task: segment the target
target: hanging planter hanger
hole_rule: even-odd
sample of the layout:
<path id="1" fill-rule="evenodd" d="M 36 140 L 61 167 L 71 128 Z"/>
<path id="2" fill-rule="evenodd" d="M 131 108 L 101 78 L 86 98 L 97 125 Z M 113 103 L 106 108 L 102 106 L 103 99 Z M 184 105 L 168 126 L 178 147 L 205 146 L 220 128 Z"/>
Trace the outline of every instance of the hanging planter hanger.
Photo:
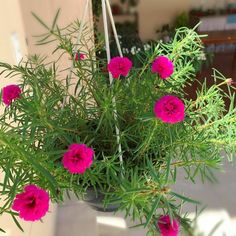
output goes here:
<path id="1" fill-rule="evenodd" d="M 105 45 L 108 64 L 111 60 L 110 43 L 108 25 L 107 12 L 109 17 L 116 43 L 119 54 L 120 57 L 124 57 L 123 56 L 115 24 L 111 9 L 110 3 L 109 0 L 101 0 L 102 8 L 103 21 L 105 38 Z M 113 116 L 116 124 L 115 125 L 116 138 L 118 147 L 119 158 L 120 164 L 123 171 L 123 158 L 121 142 L 121 134 L 118 124 L 117 126 L 118 121 L 116 105 L 116 99 L 114 95 L 112 99 L 113 111 Z M 86 15 L 88 12 L 90 0 L 86 0 L 86 2 L 83 11 L 82 19 L 80 25 L 78 34 L 74 51 L 77 52 L 78 46 L 81 40 L 83 29 L 85 25 L 85 19 Z M 68 81 L 70 82 L 74 68 L 74 64 L 72 59 L 70 70 L 68 77 Z M 113 78 L 110 72 L 109 73 L 109 80 L 111 86 L 113 83 Z M 63 107 L 65 106 L 66 100 L 66 96 L 63 101 Z M 75 55 L 73 56 L 76 56 L 76 52 Z"/>

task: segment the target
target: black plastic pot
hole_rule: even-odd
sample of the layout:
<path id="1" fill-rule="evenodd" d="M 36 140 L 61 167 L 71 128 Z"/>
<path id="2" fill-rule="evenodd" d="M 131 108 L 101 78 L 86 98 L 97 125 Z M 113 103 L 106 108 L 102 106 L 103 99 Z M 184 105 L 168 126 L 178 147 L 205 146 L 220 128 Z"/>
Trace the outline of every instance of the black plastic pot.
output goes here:
<path id="1" fill-rule="evenodd" d="M 87 194 L 85 195 L 84 202 L 85 202 L 95 210 L 101 212 L 112 212 L 116 211 L 119 207 L 118 205 L 108 205 L 105 209 L 104 206 L 103 202 L 105 195 L 98 190 L 95 194 L 95 192 L 93 188 L 89 188 L 88 190 L 87 188 Z"/>

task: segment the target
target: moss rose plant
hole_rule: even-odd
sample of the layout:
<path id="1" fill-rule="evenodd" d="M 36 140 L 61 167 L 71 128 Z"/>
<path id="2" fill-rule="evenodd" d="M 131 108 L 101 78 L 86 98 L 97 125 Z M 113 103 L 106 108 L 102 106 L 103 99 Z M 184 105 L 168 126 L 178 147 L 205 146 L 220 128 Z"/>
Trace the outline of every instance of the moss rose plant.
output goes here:
<path id="1" fill-rule="evenodd" d="M 26 220 L 37 220 L 47 213 L 47 195 L 52 202 L 62 202 L 66 192 L 72 192 L 81 199 L 86 198 L 87 189 L 93 189 L 95 193 L 99 191 L 104 195 L 104 209 L 111 204 L 117 204 L 120 210 L 147 229 L 152 236 L 157 231 L 166 236 L 169 229 L 173 236 L 185 231 L 191 232 L 191 225 L 187 215 L 180 211 L 185 203 L 198 204 L 195 200 L 191 199 L 184 193 L 173 190 L 180 170 L 184 171 L 191 185 L 199 175 L 203 181 L 213 181 L 212 170 L 221 168 L 222 161 L 226 156 L 231 162 L 236 148 L 236 120 L 234 94 L 234 84 L 217 71 L 213 70 L 214 83 L 209 87 L 204 78 L 198 81 L 199 87 L 191 97 L 186 92 L 186 87 L 191 86 L 196 79 L 195 63 L 202 53 L 203 47 L 200 36 L 192 29 L 182 28 L 177 30 L 172 42 L 167 44 L 157 43 L 138 58 L 143 66 L 139 68 L 132 67 L 132 62 L 127 58 L 113 58 L 110 63 L 104 59 L 96 60 L 95 56 L 104 48 L 104 41 L 98 42 L 94 47 L 88 38 L 89 33 L 86 29 L 79 45 L 76 58 L 74 41 L 80 24 L 76 21 L 66 28 L 59 29 L 54 22 L 52 27 L 42 24 L 48 32 L 39 40 L 39 44 L 54 42 L 56 46 L 55 52 L 59 54 L 58 60 L 49 63 L 44 57 L 32 56 L 18 65 L 10 65 L 6 63 L 0 63 L 1 74 L 7 78 L 17 76 L 13 90 L 2 89 L 2 101 L 5 105 L 5 110 L 0 119 L 0 148 L 1 152 L 0 167 L 5 174 L 0 187 L 0 197 L 6 201 L 1 208 L 0 214 L 10 214 L 16 221 L 16 214 Z M 73 72 L 59 69 L 60 59 L 64 54 L 73 64 Z M 110 86 L 108 77 L 108 71 L 116 78 Z M 120 131 L 118 139 L 116 129 Z"/>

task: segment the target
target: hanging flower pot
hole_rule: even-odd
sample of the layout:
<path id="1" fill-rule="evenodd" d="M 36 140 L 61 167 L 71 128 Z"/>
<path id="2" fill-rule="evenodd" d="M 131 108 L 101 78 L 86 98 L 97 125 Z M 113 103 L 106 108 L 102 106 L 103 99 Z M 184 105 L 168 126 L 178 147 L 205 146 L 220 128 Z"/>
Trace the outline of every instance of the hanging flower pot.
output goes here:
<path id="1" fill-rule="evenodd" d="M 171 43 L 154 43 L 150 50 L 144 52 L 147 59 L 138 58 L 142 66 L 134 69 L 131 59 L 123 57 L 108 1 L 102 0 L 105 36 L 105 42 L 98 42 L 95 46 L 91 46 L 93 39 L 82 22 L 76 22 L 63 29 L 56 27 L 55 19 L 52 29 L 41 21 L 47 32 L 39 43 L 45 44 L 57 40 L 56 50 L 60 54 L 59 59 L 49 64 L 39 56 L 33 56 L 16 66 L 0 63 L 0 71 L 6 78 L 15 76 L 20 77 L 19 82 L 2 89 L 2 100 L 5 110 L 0 119 L 0 148 L 1 152 L 0 165 L 5 174 L 0 191 L 1 197 L 7 200 L 0 213 L 11 214 L 15 221 L 17 216 L 27 221 L 41 220 L 47 213 L 50 201 L 58 202 L 63 201 L 65 192 L 71 191 L 98 210 L 121 210 L 135 222 L 140 221 L 140 226 L 147 227 L 150 234 L 154 235 L 158 232 L 162 235 L 180 235 L 186 230 L 191 232 L 191 223 L 186 214 L 180 213 L 183 203 L 200 204 L 195 200 L 191 199 L 186 195 L 173 190 L 179 171 L 185 171 L 189 184 L 193 184 L 196 177 L 201 176 L 203 181 L 212 180 L 212 170 L 221 168 L 222 152 L 230 159 L 235 152 L 236 128 L 235 116 L 236 112 L 233 93 L 234 83 L 215 70 L 213 72 L 215 82 L 209 89 L 204 81 L 199 81 L 200 87 L 196 92 L 196 99 L 188 99 L 184 88 L 196 79 L 194 65 L 202 53 L 202 44 L 200 36 L 193 29 L 183 28 L 178 29 Z M 106 9 L 108 10 L 119 54 L 111 59 L 110 54 Z M 65 53 L 71 61 L 71 67 L 67 70 L 57 69 L 61 58 Z M 95 55 L 105 47 L 107 52 L 107 58 L 96 59 Z M 225 101 L 226 97 L 232 103 L 227 107 Z M 83 60 L 78 56 L 83 54 Z M 225 93 L 224 86 L 228 89 Z"/>
<path id="2" fill-rule="evenodd" d="M 104 204 L 105 198 L 105 194 L 100 191 L 102 190 L 98 190 L 96 191 L 92 188 L 88 188 L 86 192 L 84 199 L 83 197 L 84 202 L 85 202 L 95 210 L 101 212 L 114 212 L 118 210 L 120 205 L 118 204 L 107 204 L 109 205 Z"/>

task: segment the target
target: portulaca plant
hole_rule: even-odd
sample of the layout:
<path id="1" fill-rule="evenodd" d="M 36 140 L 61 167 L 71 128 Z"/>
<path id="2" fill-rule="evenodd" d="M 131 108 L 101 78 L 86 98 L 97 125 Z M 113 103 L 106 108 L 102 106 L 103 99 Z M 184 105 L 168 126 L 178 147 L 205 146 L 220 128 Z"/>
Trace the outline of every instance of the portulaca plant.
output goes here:
<path id="1" fill-rule="evenodd" d="M 72 192 L 81 199 L 86 198 L 87 189 L 103 195 L 104 210 L 114 204 L 129 217 L 135 221 L 140 221 L 140 226 L 147 227 L 150 236 L 158 232 L 163 236 L 176 236 L 185 231 L 191 235 L 191 224 L 187 214 L 181 211 L 183 203 L 198 204 L 195 200 L 191 199 L 184 193 L 173 190 L 180 170 L 184 170 L 190 185 L 199 175 L 203 181 L 213 179 L 211 170 L 221 168 L 224 153 L 231 162 L 236 148 L 236 117 L 234 87 L 233 81 L 226 78 L 217 71 L 213 70 L 214 84 L 208 87 L 204 78 L 198 81 L 199 87 L 190 98 L 185 89 L 197 79 L 194 64 L 202 54 L 201 38 L 194 30 L 183 28 L 177 30 L 172 42 L 167 44 L 160 43 L 145 52 L 142 68 L 133 68 L 131 59 L 124 57 L 113 57 L 109 63 L 104 59 L 96 60 L 95 55 L 104 46 L 102 42 L 94 46 L 89 46 L 88 40 L 84 36 L 78 46 L 78 51 L 74 52 L 75 47 L 74 40 L 80 22 L 75 22 L 68 27 L 60 30 L 54 23 L 52 28 L 42 23 L 48 32 L 39 40 L 41 44 L 57 42 L 56 52 L 60 54 L 59 59 L 50 63 L 40 56 L 33 56 L 17 65 L 10 65 L 6 63 L 0 63 L 1 73 L 5 78 L 14 77 L 19 78 L 15 83 L 2 88 L 2 102 L 5 106 L 5 110 L 0 119 L 0 166 L 5 176 L 1 179 L 0 198 L 4 201 L 0 214 L 10 214 L 17 223 L 17 216 L 27 221 L 41 220 L 48 212 L 50 202 L 62 202 L 66 192 Z M 73 73 L 67 76 L 58 67 L 61 56 L 66 54 L 73 62 Z M 113 80 L 109 85 L 108 72 L 112 74 Z M 74 88 L 73 94 L 69 92 L 69 88 Z"/>

